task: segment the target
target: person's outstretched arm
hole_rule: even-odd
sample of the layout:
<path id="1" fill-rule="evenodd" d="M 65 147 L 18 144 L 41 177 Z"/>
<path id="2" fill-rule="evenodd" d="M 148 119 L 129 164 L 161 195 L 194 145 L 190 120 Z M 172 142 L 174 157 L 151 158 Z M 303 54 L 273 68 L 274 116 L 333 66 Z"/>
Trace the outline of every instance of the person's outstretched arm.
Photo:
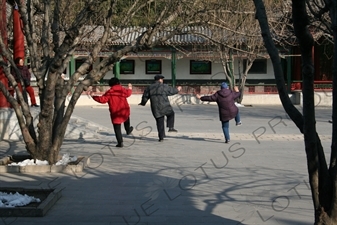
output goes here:
<path id="1" fill-rule="evenodd" d="M 232 92 L 233 98 L 234 100 L 240 97 L 241 96 L 241 92 L 239 90 L 237 86 L 234 87 L 234 92 Z"/>
<path id="2" fill-rule="evenodd" d="M 181 86 L 175 87 L 177 88 L 169 86 L 165 84 L 164 83 L 165 90 L 168 96 L 174 95 L 179 93 L 178 92 L 181 90 Z"/>
<path id="3" fill-rule="evenodd" d="M 142 96 L 141 103 L 137 104 L 140 105 L 145 106 L 150 97 L 150 90 L 148 86 L 144 91 L 143 95 Z"/>
<path id="4" fill-rule="evenodd" d="M 218 95 L 216 92 L 215 94 L 208 96 L 202 96 L 202 97 L 198 94 L 195 96 L 202 101 L 206 101 L 213 102 L 217 100 Z"/>
<path id="5" fill-rule="evenodd" d="M 104 104 L 107 103 L 109 99 L 106 95 L 106 93 L 101 96 L 95 95 L 92 91 L 90 94 L 93 99 L 97 102 Z"/>
<path id="6" fill-rule="evenodd" d="M 127 98 L 131 96 L 132 92 L 132 85 L 130 82 L 128 85 L 128 88 L 124 88 L 123 91 L 123 97 Z"/>

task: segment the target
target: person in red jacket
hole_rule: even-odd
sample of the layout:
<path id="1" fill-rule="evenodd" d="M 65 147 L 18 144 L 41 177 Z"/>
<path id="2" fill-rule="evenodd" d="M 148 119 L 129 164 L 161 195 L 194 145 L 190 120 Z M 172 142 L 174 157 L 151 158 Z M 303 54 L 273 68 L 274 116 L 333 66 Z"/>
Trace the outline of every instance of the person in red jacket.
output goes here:
<path id="1" fill-rule="evenodd" d="M 219 117 L 222 124 L 222 127 L 225 138 L 225 143 L 229 143 L 230 141 L 229 128 L 229 121 L 234 118 L 235 118 L 236 123 L 237 127 L 241 125 L 240 117 L 238 108 L 235 104 L 235 99 L 239 98 L 241 94 L 240 93 L 238 89 L 238 87 L 234 87 L 234 91 L 233 91 L 229 89 L 227 83 L 223 82 L 221 85 L 221 90 L 218 91 L 214 94 L 210 96 L 205 96 L 201 97 L 201 96 L 197 94 L 196 97 L 202 101 L 205 101 L 216 102 L 218 106 L 219 113 Z"/>
<path id="2" fill-rule="evenodd" d="M 110 89 L 101 96 L 95 96 L 92 92 L 91 95 L 94 100 L 98 102 L 103 104 L 108 102 L 109 107 L 110 115 L 114 130 L 117 141 L 116 147 L 123 147 L 123 139 L 121 129 L 121 125 L 123 122 L 127 135 L 131 134 L 134 128 L 130 124 L 130 107 L 126 99 L 132 94 L 132 86 L 129 82 L 128 89 L 121 86 L 119 79 L 114 77 L 109 80 Z"/>

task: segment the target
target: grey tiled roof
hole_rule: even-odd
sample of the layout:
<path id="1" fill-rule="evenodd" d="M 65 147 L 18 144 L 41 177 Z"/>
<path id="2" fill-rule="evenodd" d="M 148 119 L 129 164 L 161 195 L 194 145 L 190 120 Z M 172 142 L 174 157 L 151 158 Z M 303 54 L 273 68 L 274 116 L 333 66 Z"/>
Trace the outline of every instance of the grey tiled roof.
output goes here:
<path id="1" fill-rule="evenodd" d="M 182 33 L 178 35 L 174 35 L 173 37 L 161 44 L 164 45 L 180 45 L 201 44 L 209 44 L 210 41 L 202 36 L 203 35 L 211 36 L 211 30 L 201 27 L 190 27 L 185 29 L 184 29 Z M 148 29 L 147 28 L 141 27 L 131 27 L 120 29 L 122 28 L 112 27 L 111 30 L 111 38 L 107 42 L 108 45 L 128 45 L 135 40 L 144 32 Z M 94 43 L 100 38 L 103 33 L 103 27 L 98 27 L 92 32 L 93 27 L 87 27 L 86 30 L 91 31 L 89 35 L 82 39 L 82 43 Z M 155 40 L 162 36 L 166 36 L 170 33 L 170 29 L 165 31 L 161 31 L 154 37 L 154 41 Z M 196 33 L 200 34 L 202 35 L 197 35 Z"/>

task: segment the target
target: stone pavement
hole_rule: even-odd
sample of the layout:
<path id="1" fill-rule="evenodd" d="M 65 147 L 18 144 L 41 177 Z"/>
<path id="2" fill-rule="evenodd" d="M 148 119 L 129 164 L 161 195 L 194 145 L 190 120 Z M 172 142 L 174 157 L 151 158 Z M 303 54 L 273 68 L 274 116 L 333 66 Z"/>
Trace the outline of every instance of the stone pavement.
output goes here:
<path id="1" fill-rule="evenodd" d="M 60 153 L 90 157 L 90 163 L 83 173 L 77 174 L 50 173 L 46 174 L 2 174 L 0 181 L 2 186 L 26 186 L 62 188 L 62 196 L 44 217 L 36 218 L 23 217 L 19 218 L 0 218 L 0 224 L 25 225 L 47 224 L 100 225 L 216 225 L 256 224 L 277 225 L 283 224 L 294 225 L 313 224 L 313 209 L 308 182 L 306 159 L 302 135 L 286 115 L 281 106 L 259 106 L 239 108 L 243 125 L 237 127 L 232 120 L 230 126 L 231 140 L 230 144 L 225 144 L 218 116 L 217 106 L 209 104 L 185 105 L 175 106 L 177 134 L 168 133 L 164 142 L 158 142 L 155 122 L 148 106 L 131 105 L 131 123 L 135 128 L 132 135 L 124 137 L 125 148 L 120 149 L 115 147 L 116 143 L 107 107 L 102 105 L 78 106 L 75 110 L 71 125 L 73 132 L 69 132 Z M 331 117 L 331 108 L 317 108 L 317 128 L 328 157 L 331 141 L 331 124 L 327 122 Z M 23 150 L 22 144 L 12 141 L 7 149 L 1 148 L 0 156 L 12 152 L 19 152 Z"/>

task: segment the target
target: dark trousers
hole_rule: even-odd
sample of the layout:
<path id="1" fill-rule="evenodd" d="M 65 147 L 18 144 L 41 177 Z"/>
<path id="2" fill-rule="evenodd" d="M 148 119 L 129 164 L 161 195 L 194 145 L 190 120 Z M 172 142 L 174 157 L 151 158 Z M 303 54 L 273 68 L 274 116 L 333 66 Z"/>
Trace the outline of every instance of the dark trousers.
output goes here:
<path id="1" fill-rule="evenodd" d="M 121 124 L 113 124 L 113 126 L 115 134 L 118 144 L 119 144 L 123 143 L 123 139 L 121 129 Z M 130 128 L 130 118 L 128 118 L 124 123 L 124 127 L 126 132 L 128 132 Z"/>
<path id="2" fill-rule="evenodd" d="M 165 136 L 165 129 L 164 124 L 165 116 L 161 116 L 163 117 L 156 118 L 156 122 L 158 134 L 159 139 L 163 139 Z M 174 124 L 175 114 L 174 112 L 171 113 L 166 115 L 167 119 L 167 127 L 172 128 L 174 128 Z"/>

